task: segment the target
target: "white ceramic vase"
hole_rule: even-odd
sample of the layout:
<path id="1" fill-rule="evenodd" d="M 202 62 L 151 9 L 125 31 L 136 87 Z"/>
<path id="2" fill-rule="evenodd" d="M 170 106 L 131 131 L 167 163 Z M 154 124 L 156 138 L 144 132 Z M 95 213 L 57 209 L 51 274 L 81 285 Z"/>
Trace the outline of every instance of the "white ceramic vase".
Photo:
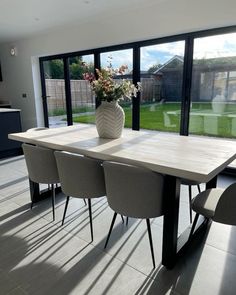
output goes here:
<path id="1" fill-rule="evenodd" d="M 96 110 L 95 117 L 95 121 L 97 130 L 99 137 L 103 138 L 107 138 L 114 139 L 121 137 L 122 132 L 124 125 L 125 119 L 125 115 L 123 110 L 121 106 L 115 101 L 110 102 L 104 101 L 103 100 L 101 104 Z"/>

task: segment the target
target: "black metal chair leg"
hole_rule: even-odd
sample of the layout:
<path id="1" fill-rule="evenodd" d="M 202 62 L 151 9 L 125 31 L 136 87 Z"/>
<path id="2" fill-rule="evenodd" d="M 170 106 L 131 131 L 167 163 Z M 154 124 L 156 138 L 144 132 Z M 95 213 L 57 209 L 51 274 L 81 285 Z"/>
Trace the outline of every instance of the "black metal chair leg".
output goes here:
<path id="1" fill-rule="evenodd" d="M 91 200 L 89 197 L 88 201 L 89 213 L 90 223 L 91 237 L 91 241 L 93 241 L 93 231 L 92 216 L 92 211 L 91 204 Z"/>
<path id="2" fill-rule="evenodd" d="M 121 215 L 122 223 L 124 223 L 124 219 L 123 215 Z"/>
<path id="3" fill-rule="evenodd" d="M 104 248 L 104 250 L 107 246 L 111 233 L 116 219 L 117 214 L 115 211 L 113 217 L 111 224 L 108 235 L 106 241 Z"/>
<path id="4" fill-rule="evenodd" d="M 52 188 L 52 204 L 53 218 L 53 222 L 55 219 L 55 189 L 54 184 L 51 184 Z"/>
<path id="5" fill-rule="evenodd" d="M 67 197 L 65 207 L 63 215 L 62 224 L 61 225 L 65 224 L 64 223 L 65 218 L 66 214 L 69 201 L 70 197 L 68 195 Z"/>
<path id="6" fill-rule="evenodd" d="M 31 194 L 31 211 L 33 208 L 34 202 L 33 197 L 34 195 L 32 191 Z M 34 186 L 32 181 L 29 179 L 29 183 L 30 189 L 31 191 L 31 185 L 33 187 Z M 39 187 L 39 184 L 38 185 Z M 33 191 L 33 188 L 32 189 Z"/>
<path id="7" fill-rule="evenodd" d="M 198 220 L 199 215 L 200 214 L 196 213 L 192 226 L 189 237 L 189 240 L 193 234 Z"/>
<path id="8" fill-rule="evenodd" d="M 192 210 L 191 206 L 192 198 L 192 190 L 191 185 L 187 186 L 189 187 L 189 205 L 190 219 L 190 223 L 192 223 Z"/>
<path id="9" fill-rule="evenodd" d="M 201 193 L 200 185 L 199 184 L 197 185 L 199 193 Z"/>
<path id="10" fill-rule="evenodd" d="M 151 252 L 153 264 L 154 269 L 155 267 L 155 260 L 153 248 L 152 236 L 151 231 L 150 220 L 148 219 L 146 219 L 147 226 L 149 239 Z"/>
<path id="11" fill-rule="evenodd" d="M 84 204 L 87 205 L 86 201 L 87 200 L 83 199 L 84 200 Z"/>
<path id="12" fill-rule="evenodd" d="M 126 217 L 126 226 L 128 226 L 129 217 Z"/>

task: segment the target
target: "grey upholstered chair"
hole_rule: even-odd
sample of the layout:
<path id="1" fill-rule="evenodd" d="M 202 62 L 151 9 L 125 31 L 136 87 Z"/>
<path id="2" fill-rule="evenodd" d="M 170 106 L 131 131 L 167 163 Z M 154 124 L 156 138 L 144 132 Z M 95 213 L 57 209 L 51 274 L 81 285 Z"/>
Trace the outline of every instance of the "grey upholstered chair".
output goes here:
<path id="1" fill-rule="evenodd" d="M 81 198 L 87 198 L 88 202 L 90 222 L 91 236 L 93 242 L 93 229 L 92 218 L 91 199 L 100 197 L 105 196 L 106 192 L 105 191 L 104 172 L 100 161 L 93 159 L 80 155 L 66 152 L 62 152 L 56 151 L 55 154 L 58 170 L 62 190 L 67 197 L 62 222 L 63 226 L 70 197 Z"/>
<path id="2" fill-rule="evenodd" d="M 55 189 L 54 184 L 59 183 L 59 178 L 55 159 L 53 150 L 47 148 L 36 146 L 24 143 L 22 146 L 25 158 L 29 176 L 30 180 L 34 182 L 39 183 L 51 185 L 52 189 L 52 202 L 53 216 L 53 220 L 55 220 Z M 34 200 L 32 200 L 31 207 L 32 209 Z"/>
<path id="3" fill-rule="evenodd" d="M 107 246 L 117 214 L 118 213 L 125 216 L 137 218 L 146 219 L 153 265 L 155 269 L 155 260 L 154 255 L 150 222 L 149 218 L 154 218 L 163 215 L 163 194 L 164 176 L 153 172 L 147 169 L 115 162 L 105 161 L 103 164 L 105 174 L 106 192 L 109 206 L 115 211 L 104 249 Z"/>
<path id="4" fill-rule="evenodd" d="M 27 129 L 26 132 L 38 131 L 50 129 L 47 127 L 32 127 L 34 128 Z M 48 185 L 48 190 L 50 190 L 50 185 Z M 56 185 L 57 187 L 57 184 Z"/>
<path id="5" fill-rule="evenodd" d="M 199 193 L 201 192 L 200 186 L 200 182 L 190 180 L 186 179 L 181 179 L 181 184 L 186 185 L 188 186 L 189 194 L 189 205 L 190 219 L 190 223 L 192 223 L 192 210 L 191 206 L 192 198 L 192 186 L 197 186 Z"/>
<path id="6" fill-rule="evenodd" d="M 190 238 L 193 233 L 197 223 L 199 215 L 202 215 L 208 219 L 212 219 L 214 221 L 225 224 L 232 225 L 236 225 L 236 182 L 224 190 L 217 188 L 212 189 L 208 189 L 202 192 L 195 197 L 192 202 L 192 208 L 196 213 L 196 215 L 191 229 Z"/>

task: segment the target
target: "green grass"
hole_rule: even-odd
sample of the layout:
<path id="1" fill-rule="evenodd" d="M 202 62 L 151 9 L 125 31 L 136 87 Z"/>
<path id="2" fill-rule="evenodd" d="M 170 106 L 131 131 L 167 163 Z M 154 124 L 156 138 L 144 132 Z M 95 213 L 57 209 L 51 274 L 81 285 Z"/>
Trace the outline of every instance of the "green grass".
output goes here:
<path id="1" fill-rule="evenodd" d="M 180 104 L 178 103 L 170 103 L 172 104 L 154 105 L 149 105 L 151 104 L 146 105 L 142 105 L 140 109 L 140 114 L 141 122 L 140 127 L 145 129 L 158 130 L 164 130 L 163 127 L 163 111 L 168 111 L 175 110 L 180 108 Z M 73 121 L 79 123 L 94 123 L 95 121 L 95 115 L 85 115 L 83 116 L 75 117 L 74 116 Z M 130 107 L 124 106 L 126 107 L 123 107 L 125 114 L 125 127 L 131 128 L 132 126 L 132 111 Z M 165 130 L 174 131 L 178 132 L 178 127 L 174 129 L 165 127 Z M 174 120 L 176 124 L 179 125 L 179 121 L 178 118 Z"/>
<path id="2" fill-rule="evenodd" d="M 171 124 L 168 127 L 164 119 L 164 113 L 171 111 L 179 111 L 181 107 L 180 103 L 166 103 L 164 104 L 145 104 L 140 107 L 140 128 L 152 130 L 166 131 L 175 132 L 179 132 L 180 126 L 180 116 L 178 112 L 176 115 L 169 115 L 169 119 Z M 236 104 L 227 104 L 223 115 L 218 117 L 214 116 L 208 116 L 196 115 L 190 116 L 190 125 L 189 132 L 193 134 L 214 136 L 225 137 L 233 138 L 232 131 L 232 118 L 227 117 L 227 112 L 236 114 Z M 191 112 L 213 113 L 212 108 L 210 103 L 193 103 Z M 83 115 L 85 116 L 74 117 L 72 121 L 79 123 L 95 123 L 95 115 Z M 123 108 L 125 112 L 125 127 L 132 128 L 132 111 L 130 107 L 124 106 Z"/>
<path id="3" fill-rule="evenodd" d="M 86 107 L 80 107 L 74 108 L 72 109 L 72 113 L 83 113 L 90 112 L 94 111 L 94 108 L 92 107 L 88 107 L 84 106 Z M 66 110 L 61 108 L 57 108 L 59 109 L 56 109 L 49 111 L 49 116 L 59 116 L 66 115 Z"/>

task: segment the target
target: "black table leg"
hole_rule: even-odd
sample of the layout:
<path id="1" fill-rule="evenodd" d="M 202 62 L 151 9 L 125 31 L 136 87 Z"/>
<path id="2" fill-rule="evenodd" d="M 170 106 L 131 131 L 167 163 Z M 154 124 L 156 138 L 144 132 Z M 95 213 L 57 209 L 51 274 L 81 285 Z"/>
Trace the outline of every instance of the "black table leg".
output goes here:
<path id="1" fill-rule="evenodd" d="M 190 245 L 192 240 L 198 235 L 207 230 L 208 220 L 204 219 L 202 223 L 201 222 L 193 235 L 191 239 L 189 239 L 189 234 L 192 227 L 188 227 L 178 238 L 178 224 L 179 210 L 180 188 L 180 180 L 172 176 L 166 176 L 165 180 L 164 197 L 164 206 L 165 210 L 164 217 L 163 240 L 162 253 L 162 263 L 165 267 L 169 269 L 173 268 L 178 258 L 187 250 Z M 206 184 L 207 189 L 211 188 L 215 188 L 217 184 L 217 175 Z"/>
<path id="2" fill-rule="evenodd" d="M 29 179 L 30 193 L 31 198 L 31 202 L 37 202 L 40 196 L 39 184 L 34 182 Z"/>
<path id="3" fill-rule="evenodd" d="M 168 268 L 172 268 L 175 265 L 177 257 L 178 230 L 179 207 L 180 189 L 180 180 L 175 177 L 171 176 L 165 176 L 164 199 L 164 211 L 165 209 L 164 218 L 163 238 L 162 255 L 162 264 Z"/>
<path id="4" fill-rule="evenodd" d="M 210 181 L 206 183 L 206 189 L 215 188 L 216 188 L 217 184 L 217 174 L 215 177 L 210 180 Z"/>
<path id="5" fill-rule="evenodd" d="M 45 199 L 51 197 L 52 191 L 48 189 L 47 189 L 40 191 L 39 184 L 34 182 L 33 181 L 29 179 L 30 194 L 31 198 L 31 202 L 35 203 Z M 58 186 L 56 187 L 55 188 L 55 192 L 56 194 L 61 192 L 61 188 L 62 187 Z"/>

